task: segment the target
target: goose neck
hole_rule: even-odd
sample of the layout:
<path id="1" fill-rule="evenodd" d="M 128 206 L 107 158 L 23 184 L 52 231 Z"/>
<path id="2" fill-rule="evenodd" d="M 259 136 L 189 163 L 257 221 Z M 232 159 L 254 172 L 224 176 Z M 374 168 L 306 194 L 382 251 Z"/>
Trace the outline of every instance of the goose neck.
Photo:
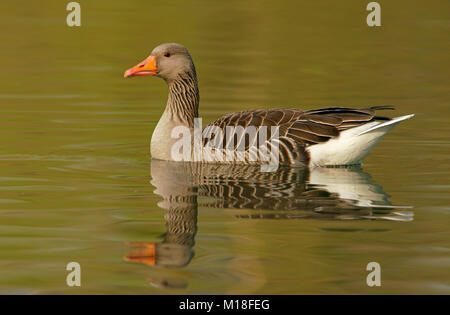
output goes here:
<path id="1" fill-rule="evenodd" d="M 197 79 L 195 75 L 186 73 L 185 75 L 180 75 L 174 80 L 168 82 L 169 92 L 166 111 L 170 116 L 172 120 L 193 128 L 194 124 L 194 118 L 198 117 L 199 93 Z"/>

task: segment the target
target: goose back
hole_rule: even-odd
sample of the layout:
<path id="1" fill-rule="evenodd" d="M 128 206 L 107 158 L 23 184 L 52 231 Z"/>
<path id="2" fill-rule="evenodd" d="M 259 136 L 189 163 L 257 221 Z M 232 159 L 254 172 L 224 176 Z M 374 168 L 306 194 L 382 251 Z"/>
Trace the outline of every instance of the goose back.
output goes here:
<path id="1" fill-rule="evenodd" d="M 257 152 L 251 151 L 257 141 L 256 136 L 238 134 L 239 127 L 245 128 L 254 127 L 258 133 L 261 127 L 267 127 L 267 140 L 264 144 L 269 146 L 274 135 L 270 127 L 278 127 L 279 160 L 281 164 L 306 165 L 310 162 L 308 147 L 316 144 L 325 143 L 331 139 L 339 137 L 343 131 L 376 121 L 387 121 L 391 118 L 376 115 L 376 110 L 393 109 L 393 106 L 376 106 L 358 109 L 339 107 L 327 108 L 316 110 L 283 109 L 251 110 L 232 113 L 210 123 L 205 129 L 212 127 L 218 127 L 222 131 L 219 140 L 216 134 L 204 132 L 203 145 L 221 149 L 226 154 L 237 154 L 238 148 L 245 148 L 245 162 L 250 163 L 255 160 L 251 160 L 252 154 L 257 156 Z M 230 126 L 231 133 L 227 135 L 227 130 Z M 258 143 L 257 150 L 259 146 L 264 143 Z M 256 158 L 257 163 L 262 162 Z M 230 141 L 231 137 L 235 141 Z"/>

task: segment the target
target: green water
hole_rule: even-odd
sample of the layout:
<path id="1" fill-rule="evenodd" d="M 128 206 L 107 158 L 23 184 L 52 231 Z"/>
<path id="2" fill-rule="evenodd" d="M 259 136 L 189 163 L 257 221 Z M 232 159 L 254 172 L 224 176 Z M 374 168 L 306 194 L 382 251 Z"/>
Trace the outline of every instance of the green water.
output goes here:
<path id="1" fill-rule="evenodd" d="M 382 27 L 368 28 L 365 7 L 369 1 L 163 1 L 81 1 L 83 26 L 71 28 L 66 25 L 66 1 L 4 1 L 0 2 L 1 77 L 0 82 L 0 293 L 50 294 L 115 293 L 165 294 L 244 293 L 450 293 L 450 173 L 449 169 L 450 61 L 450 3 L 446 1 L 382 1 Z M 151 161 L 149 145 L 152 132 L 163 110 L 167 91 L 164 81 L 150 77 L 123 79 L 123 71 L 144 59 L 157 44 L 178 41 L 188 47 L 195 61 L 200 82 L 201 103 L 200 113 L 205 123 L 231 111 L 275 107 L 314 108 L 336 106 L 396 105 L 397 110 L 387 115 L 417 114 L 392 130 L 365 160 L 362 169 L 334 170 L 311 173 L 283 168 L 273 175 L 262 175 L 253 169 L 198 168 Z M 67 262 L 80 262 L 82 273 L 82 287 L 66 286 Z M 366 265 L 372 261 L 380 263 L 382 286 L 373 288 L 366 286 Z"/>

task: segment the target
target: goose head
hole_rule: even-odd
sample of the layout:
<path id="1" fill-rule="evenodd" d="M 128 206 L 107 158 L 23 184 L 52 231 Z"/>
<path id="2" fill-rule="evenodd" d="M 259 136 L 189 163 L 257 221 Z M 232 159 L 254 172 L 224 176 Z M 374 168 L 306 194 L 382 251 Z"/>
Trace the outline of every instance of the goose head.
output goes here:
<path id="1" fill-rule="evenodd" d="M 187 49 L 183 45 L 175 43 L 166 43 L 158 46 L 153 50 L 148 58 L 135 66 L 129 69 L 124 73 L 124 77 L 141 76 L 156 76 L 164 79 L 168 83 L 172 82 L 181 78 L 186 77 L 196 78 L 196 73 L 193 61 L 191 56 Z"/>

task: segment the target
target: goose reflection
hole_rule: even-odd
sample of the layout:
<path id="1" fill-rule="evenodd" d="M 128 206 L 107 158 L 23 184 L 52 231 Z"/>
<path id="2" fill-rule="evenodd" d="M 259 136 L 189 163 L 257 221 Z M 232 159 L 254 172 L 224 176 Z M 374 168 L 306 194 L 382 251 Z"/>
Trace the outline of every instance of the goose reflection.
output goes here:
<path id="1" fill-rule="evenodd" d="M 274 172 L 261 172 L 258 165 L 226 165 L 187 163 L 153 160 L 151 166 L 151 182 L 156 188 L 155 193 L 163 198 L 157 205 L 166 210 L 165 215 L 167 231 L 160 243 L 130 243 L 133 247 L 124 260 L 142 263 L 153 266 L 172 267 L 182 267 L 188 265 L 194 255 L 193 249 L 197 230 L 197 220 L 198 206 L 213 208 L 240 209 L 250 209 L 244 215 L 241 210 L 236 212 L 235 217 L 241 219 L 321 219 L 334 220 L 377 219 L 407 221 L 413 220 L 413 213 L 404 209 L 409 207 L 394 206 L 388 201 L 388 197 L 381 187 L 373 182 L 370 175 L 362 171 L 361 167 L 343 168 L 321 168 L 309 169 L 281 167 Z M 169 281 L 158 281 L 157 286 L 171 286 Z"/>

